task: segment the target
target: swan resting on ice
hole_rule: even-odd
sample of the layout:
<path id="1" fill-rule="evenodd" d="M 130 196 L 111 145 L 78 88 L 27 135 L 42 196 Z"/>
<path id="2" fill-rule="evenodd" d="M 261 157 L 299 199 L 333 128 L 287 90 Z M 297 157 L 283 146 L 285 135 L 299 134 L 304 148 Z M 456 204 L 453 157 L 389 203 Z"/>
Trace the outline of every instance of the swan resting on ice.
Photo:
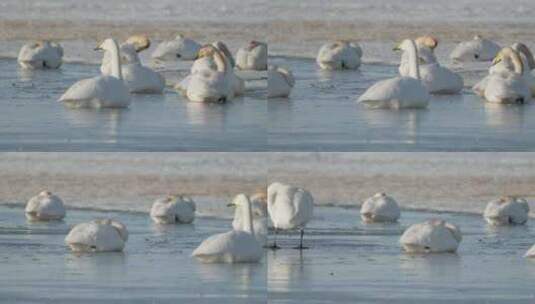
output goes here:
<path id="1" fill-rule="evenodd" d="M 290 95 L 291 91 L 295 84 L 295 80 L 292 73 L 287 69 L 276 66 L 268 66 L 268 98 L 285 98 Z"/>
<path id="2" fill-rule="evenodd" d="M 461 231 L 457 226 L 440 219 L 433 219 L 422 223 L 411 225 L 403 234 L 400 239 L 400 244 L 405 251 L 409 253 L 432 253 L 455 252 L 457 249 L 462 239 Z"/>
<path id="3" fill-rule="evenodd" d="M 19 52 L 17 60 L 20 66 L 26 69 L 57 69 L 62 65 L 63 49 L 59 43 L 44 40 L 42 41 L 36 41 L 24 45 Z"/>
<path id="4" fill-rule="evenodd" d="M 94 50 L 104 50 L 111 53 L 112 65 L 112 71 L 111 75 L 100 75 L 92 78 L 80 80 L 74 84 L 60 97 L 59 101 L 71 107 L 78 108 L 121 108 L 128 107 L 131 101 L 128 88 L 123 81 L 120 59 L 120 53 L 118 45 L 116 41 L 112 39 L 107 39 Z"/>
<path id="5" fill-rule="evenodd" d="M 318 53 L 316 60 L 321 69 L 332 70 L 351 69 L 357 69 L 361 64 L 362 50 L 360 46 L 356 43 L 344 40 L 340 40 L 335 42 L 326 44 L 321 47 Z"/>
<path id="6" fill-rule="evenodd" d="M 178 34 L 174 40 L 166 41 L 161 42 L 156 48 L 151 55 L 152 58 L 158 60 L 162 61 L 183 60 L 194 60 L 197 54 L 201 47 L 201 44 L 181 34 Z"/>
<path id="7" fill-rule="evenodd" d="M 423 84 L 420 77 L 417 47 L 413 40 L 406 39 L 401 44 L 394 48 L 394 50 L 401 50 L 408 52 L 410 67 L 410 71 L 409 76 L 401 76 L 380 81 L 369 88 L 358 98 L 357 102 L 361 103 L 370 108 L 384 108 L 391 109 L 414 108 L 426 108 L 429 102 L 430 97 L 426 88 Z"/>
<path id="8" fill-rule="evenodd" d="M 191 198 L 183 195 L 173 195 L 157 199 L 153 204 L 150 213 L 151 218 L 158 224 L 170 224 L 179 223 L 188 224 L 193 222 L 195 218 L 196 204 Z"/>
<path id="9" fill-rule="evenodd" d="M 84 223 L 78 224 L 71 229 L 65 240 L 66 243 L 73 252 L 99 252 L 122 251 L 128 238 L 128 232 L 125 225 L 118 221 L 109 219 L 99 219 Z"/>
<path id="10" fill-rule="evenodd" d="M 522 198 L 508 196 L 489 202 L 486 207 L 483 214 L 485 219 L 489 224 L 498 226 L 507 225 L 519 225 L 524 224 L 528 221 L 529 206 L 526 200 Z"/>
<path id="11" fill-rule="evenodd" d="M 236 67 L 241 70 L 257 70 L 259 71 L 267 69 L 268 53 L 268 48 L 266 43 L 257 41 L 251 41 L 248 46 L 239 49 L 236 54 Z"/>
<path id="12" fill-rule="evenodd" d="M 307 249 L 303 245 L 304 230 L 307 223 L 311 220 L 313 215 L 314 203 L 312 195 L 307 190 L 278 182 L 275 182 L 268 186 L 267 195 L 268 212 L 275 230 L 275 239 L 271 249 L 277 249 L 279 248 L 276 242 L 276 238 L 278 230 L 285 230 L 300 229 L 300 242 L 296 249 Z"/>
<path id="13" fill-rule="evenodd" d="M 264 253 L 261 244 L 256 240 L 255 236 L 251 203 L 248 197 L 244 194 L 240 194 L 233 199 L 232 204 L 237 206 L 243 213 L 243 230 L 232 230 L 228 232 L 213 235 L 204 240 L 192 253 L 192 257 L 196 258 L 203 263 L 255 263 L 260 261 Z"/>
<path id="14" fill-rule="evenodd" d="M 38 195 L 31 198 L 27 203 L 25 210 L 25 214 L 28 220 L 33 221 L 41 221 L 60 220 L 65 217 L 66 213 L 63 201 L 57 196 L 53 194 L 49 191 L 41 191 Z"/>
<path id="15" fill-rule="evenodd" d="M 267 225 L 267 221 L 268 219 L 266 194 L 262 192 L 252 195 L 250 199 L 252 211 L 253 223 L 253 228 L 255 237 L 261 245 L 265 245 L 267 241 L 268 230 Z M 245 213 L 243 209 L 244 208 L 243 204 L 239 205 L 233 202 L 239 198 L 235 197 L 237 198 L 230 204 L 227 206 L 235 207 L 234 220 L 233 218 L 232 226 L 234 230 L 246 230 L 246 226 L 244 218 Z"/>
<path id="16" fill-rule="evenodd" d="M 450 55 L 451 60 L 455 62 L 480 62 L 491 61 L 497 54 L 500 51 L 501 47 L 497 44 L 491 40 L 485 39 L 478 35 L 476 35 L 473 40 L 467 41 L 462 42 L 457 45 Z"/>
<path id="17" fill-rule="evenodd" d="M 362 204 L 360 212 L 362 220 L 367 223 L 380 222 L 394 222 L 398 220 L 400 216 L 400 209 L 397 203 L 393 198 L 389 196 L 384 193 L 378 193 L 373 196 L 369 198 Z"/>

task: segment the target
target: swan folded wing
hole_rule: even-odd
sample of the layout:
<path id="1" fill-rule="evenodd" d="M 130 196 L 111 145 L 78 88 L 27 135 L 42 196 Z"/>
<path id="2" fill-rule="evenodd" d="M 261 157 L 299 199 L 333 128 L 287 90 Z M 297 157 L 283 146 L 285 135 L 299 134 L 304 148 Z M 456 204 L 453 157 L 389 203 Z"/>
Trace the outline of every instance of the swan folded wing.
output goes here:
<path id="1" fill-rule="evenodd" d="M 165 86 L 165 81 L 161 75 L 153 70 L 138 63 L 134 63 L 123 66 L 122 72 L 124 80 L 129 89 L 131 93 L 161 93 Z"/>
<path id="2" fill-rule="evenodd" d="M 188 99 L 193 101 L 212 102 L 216 102 L 225 101 L 232 98 L 232 94 L 231 93 L 232 89 L 231 85 L 222 72 L 204 71 L 202 72 L 193 74 L 188 84 L 187 93 Z"/>
<path id="3" fill-rule="evenodd" d="M 531 91 L 523 78 L 511 72 L 509 75 L 500 74 L 500 75 L 493 74 L 489 79 L 485 91 L 485 99 L 490 102 L 495 103 L 525 103 L 531 101 Z"/>
<path id="4" fill-rule="evenodd" d="M 78 107 L 125 107 L 129 105 L 130 101 L 130 96 L 128 90 L 123 81 L 120 80 L 112 76 L 97 76 L 97 77 L 81 80 L 76 83 L 67 90 L 61 97 L 59 101 L 65 102 Z"/>
<path id="5" fill-rule="evenodd" d="M 297 190 L 294 194 L 293 199 L 294 211 L 295 209 L 294 217 L 290 221 L 291 225 L 295 227 L 301 228 L 312 218 L 313 214 L 313 199 L 309 192 L 305 190 L 301 189 L 297 189 Z"/>
<path id="6" fill-rule="evenodd" d="M 490 76 L 488 75 L 486 76 L 472 87 L 472 89 L 478 96 L 483 97 L 484 97 L 486 87 L 487 87 Z"/>
<path id="7" fill-rule="evenodd" d="M 268 70 L 268 98 L 287 97 L 290 93 L 292 86 L 288 81 L 279 71 L 273 70 Z"/>
<path id="8" fill-rule="evenodd" d="M 457 93 L 461 91 L 463 87 L 464 83 L 462 77 L 448 69 L 439 65 L 435 63 L 436 64 L 429 64 L 421 66 L 420 69 L 422 82 L 427 89 L 430 93 L 445 94 Z"/>
<path id="9" fill-rule="evenodd" d="M 410 77 L 397 77 L 395 78 L 387 79 L 378 82 L 368 89 L 364 94 L 359 97 L 358 102 L 362 103 L 371 108 L 422 108 L 427 106 L 429 98 L 428 92 L 420 81 Z"/>
<path id="10" fill-rule="evenodd" d="M 202 242 L 197 249 L 195 249 L 192 255 L 204 262 L 224 262 L 228 263 L 243 262 L 254 262 L 258 260 L 262 253 L 262 249 L 259 243 L 253 238 L 251 234 L 241 231 L 230 231 L 211 236 Z"/>

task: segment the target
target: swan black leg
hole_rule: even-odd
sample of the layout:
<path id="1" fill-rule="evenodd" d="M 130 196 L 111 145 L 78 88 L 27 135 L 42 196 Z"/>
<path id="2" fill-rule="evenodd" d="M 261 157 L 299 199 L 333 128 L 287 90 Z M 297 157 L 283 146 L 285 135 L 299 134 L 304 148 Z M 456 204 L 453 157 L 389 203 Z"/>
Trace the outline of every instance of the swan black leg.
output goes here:
<path id="1" fill-rule="evenodd" d="M 274 250 L 280 249 L 280 248 L 277 244 L 276 242 L 278 229 L 276 227 L 274 230 L 274 241 L 272 245 L 268 247 L 271 249 Z"/>
<path id="2" fill-rule="evenodd" d="M 304 229 L 301 229 L 300 232 L 300 242 L 298 247 L 295 247 L 295 249 L 303 250 L 304 249 L 308 249 L 308 247 L 303 246 Z"/>

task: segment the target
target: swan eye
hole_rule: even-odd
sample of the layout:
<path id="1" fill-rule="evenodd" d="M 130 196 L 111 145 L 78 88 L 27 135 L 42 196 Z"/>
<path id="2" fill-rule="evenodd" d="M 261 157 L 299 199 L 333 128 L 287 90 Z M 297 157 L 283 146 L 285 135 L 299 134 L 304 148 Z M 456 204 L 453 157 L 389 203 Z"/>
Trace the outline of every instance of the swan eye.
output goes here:
<path id="1" fill-rule="evenodd" d="M 181 58 L 181 55 L 180 54 L 176 54 L 177 59 L 178 58 Z"/>
<path id="2" fill-rule="evenodd" d="M 477 59 L 479 59 L 479 55 L 478 54 L 474 54 L 474 58 Z"/>

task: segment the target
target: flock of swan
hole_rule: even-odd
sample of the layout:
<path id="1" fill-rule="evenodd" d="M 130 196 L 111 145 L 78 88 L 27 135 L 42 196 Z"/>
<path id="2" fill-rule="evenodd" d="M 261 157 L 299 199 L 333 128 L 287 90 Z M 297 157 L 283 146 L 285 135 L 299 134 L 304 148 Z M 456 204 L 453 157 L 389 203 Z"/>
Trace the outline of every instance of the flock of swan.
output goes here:
<path id="1" fill-rule="evenodd" d="M 154 60 L 193 60 L 189 75 L 173 86 L 192 102 L 225 102 L 245 93 L 245 81 L 236 74 L 236 70 L 267 71 L 268 98 L 288 98 L 295 84 L 295 79 L 290 69 L 268 64 L 268 51 L 266 43 L 254 41 L 239 49 L 234 57 L 224 43 L 220 41 L 204 45 L 180 34 L 174 39 L 160 43 L 151 55 Z M 145 35 L 134 35 L 119 45 L 114 39 L 107 39 L 95 49 L 104 51 L 101 68 L 101 75 L 79 81 L 70 87 L 58 100 L 73 107 L 127 107 L 130 103 L 130 93 L 161 94 L 166 85 L 165 79 L 157 72 L 141 63 L 138 53 L 150 47 L 150 40 Z M 459 74 L 440 64 L 434 53 L 439 41 L 432 36 L 422 36 L 415 39 L 405 39 L 393 50 L 401 52 L 399 76 L 379 81 L 370 87 L 358 98 L 358 102 L 370 108 L 424 108 L 428 106 L 431 94 L 459 94 L 465 85 L 463 79 Z M 529 102 L 535 93 L 535 77 L 531 70 L 535 67 L 535 61 L 529 47 L 519 42 L 503 49 L 493 41 L 476 36 L 473 40 L 462 42 L 452 51 L 450 58 L 456 62 L 492 62 L 488 75 L 472 87 L 473 91 L 488 102 L 507 104 L 521 104 Z M 320 68 L 328 70 L 359 69 L 363 50 L 357 43 L 341 40 L 323 45 L 319 50 L 316 61 Z M 61 66 L 63 50 L 60 44 L 48 41 L 37 41 L 23 46 L 17 60 L 24 69 L 55 69 Z"/>
<path id="2" fill-rule="evenodd" d="M 313 216 L 314 201 L 310 192 L 304 189 L 283 183 L 275 182 L 268 186 L 267 193 L 262 191 L 253 195 L 238 194 L 228 206 L 236 207 L 231 231 L 213 235 L 205 239 L 190 255 L 204 263 L 248 263 L 259 262 L 264 254 L 264 248 L 279 249 L 277 242 L 277 234 L 279 230 L 300 230 L 300 241 L 296 249 L 307 249 L 303 244 L 304 229 Z M 456 252 L 462 238 L 461 230 L 455 225 L 435 217 L 422 223 L 411 224 L 402 234 L 400 240 L 401 247 L 405 252 L 422 254 L 433 253 Z M 65 238 L 65 243 L 74 252 L 95 252 L 122 251 L 128 239 L 128 231 L 125 225 L 114 219 L 96 219 L 91 221 L 75 225 Z M 196 205 L 192 199 L 184 195 L 171 195 L 155 200 L 149 213 L 151 218 L 158 225 L 181 224 L 190 224 L 195 220 Z M 529 207 L 527 201 L 522 198 L 509 196 L 497 199 L 488 203 L 482 215 L 489 225 L 499 226 L 510 225 L 524 225 L 528 219 Z M 360 211 L 360 216 L 364 224 L 397 222 L 401 214 L 400 208 L 395 199 L 384 193 L 377 193 L 362 204 Z M 66 215 L 64 203 L 58 196 L 48 191 L 43 191 L 28 201 L 25 210 L 28 221 L 53 221 L 62 220 Z M 274 239 L 272 244 L 268 244 L 268 217 L 274 231 Z M 526 252 L 525 257 L 535 258 L 535 244 Z"/>

